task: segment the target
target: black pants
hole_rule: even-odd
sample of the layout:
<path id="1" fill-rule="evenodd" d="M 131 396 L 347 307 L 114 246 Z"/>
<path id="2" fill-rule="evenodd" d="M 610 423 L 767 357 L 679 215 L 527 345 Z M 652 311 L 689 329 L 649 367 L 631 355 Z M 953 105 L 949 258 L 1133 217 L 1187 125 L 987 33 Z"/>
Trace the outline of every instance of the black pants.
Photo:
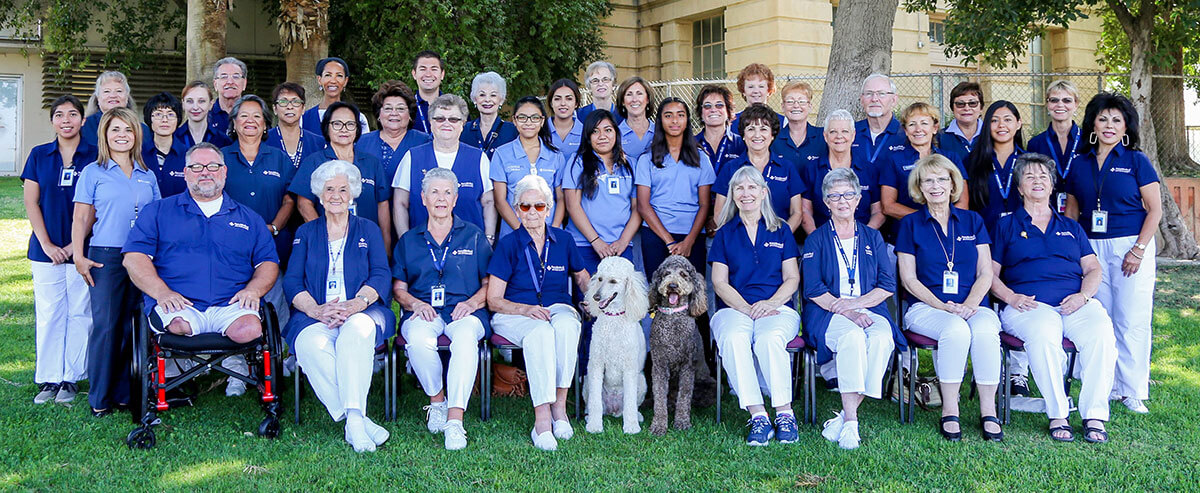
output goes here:
<path id="1" fill-rule="evenodd" d="M 89 404 L 95 409 L 109 409 L 118 404 L 130 404 L 130 370 L 133 342 L 133 317 L 136 313 L 141 294 L 133 285 L 123 265 L 120 248 L 90 247 L 88 255 L 90 259 L 104 265 L 90 270 L 95 286 L 90 288 L 93 328 L 88 343 L 87 365 L 90 388 L 88 395 Z"/>

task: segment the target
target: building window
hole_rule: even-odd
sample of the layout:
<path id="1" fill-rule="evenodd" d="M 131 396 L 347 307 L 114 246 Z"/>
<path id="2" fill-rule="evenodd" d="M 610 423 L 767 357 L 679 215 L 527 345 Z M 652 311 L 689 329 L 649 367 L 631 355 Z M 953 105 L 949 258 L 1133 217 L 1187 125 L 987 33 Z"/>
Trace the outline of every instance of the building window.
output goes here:
<path id="1" fill-rule="evenodd" d="M 725 68 L 724 31 L 723 14 L 693 22 L 693 77 L 701 79 L 711 79 L 724 78 L 726 74 Z"/>
<path id="2" fill-rule="evenodd" d="M 1034 129 L 1040 129 L 1047 125 L 1046 119 L 1045 96 L 1047 86 L 1051 83 L 1051 77 L 1043 74 L 1048 73 L 1046 62 L 1046 52 L 1048 52 L 1048 45 L 1042 37 L 1038 36 L 1031 41 L 1030 50 L 1030 70 L 1032 74 L 1031 78 L 1030 121 Z"/>
<path id="3" fill-rule="evenodd" d="M 931 19 L 929 26 L 929 39 L 931 43 L 940 44 L 944 44 L 945 40 L 945 25 L 943 21 L 932 21 Z"/>

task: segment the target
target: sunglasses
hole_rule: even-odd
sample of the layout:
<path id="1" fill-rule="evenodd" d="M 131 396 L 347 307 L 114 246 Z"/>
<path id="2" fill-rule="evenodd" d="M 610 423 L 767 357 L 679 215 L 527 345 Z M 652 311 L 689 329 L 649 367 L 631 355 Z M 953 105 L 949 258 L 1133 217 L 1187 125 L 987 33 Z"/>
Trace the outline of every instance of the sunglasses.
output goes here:
<path id="1" fill-rule="evenodd" d="M 547 209 L 548 205 L 544 202 L 534 203 L 536 204 L 522 203 L 518 204 L 518 208 L 523 212 L 529 212 L 531 208 L 539 212 L 543 212 Z"/>

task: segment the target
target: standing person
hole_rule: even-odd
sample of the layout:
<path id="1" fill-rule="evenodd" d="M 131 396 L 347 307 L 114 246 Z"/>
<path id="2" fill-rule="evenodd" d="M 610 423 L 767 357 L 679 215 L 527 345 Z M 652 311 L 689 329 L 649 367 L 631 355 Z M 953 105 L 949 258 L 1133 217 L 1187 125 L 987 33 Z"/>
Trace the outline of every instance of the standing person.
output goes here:
<path id="1" fill-rule="evenodd" d="M 446 67 L 444 61 L 439 53 L 429 50 L 425 50 L 416 54 L 413 58 L 411 76 L 417 86 L 417 115 L 412 128 L 427 134 L 433 134 L 430 118 L 431 114 L 429 106 L 437 97 L 442 96 L 441 85 L 445 76 Z"/>
<path id="2" fill-rule="evenodd" d="M 1053 201 L 1056 211 L 1061 214 L 1066 213 L 1067 194 L 1066 187 L 1070 171 L 1083 147 L 1088 145 L 1081 140 L 1081 131 L 1073 120 L 1080 101 L 1077 88 L 1068 80 L 1056 80 L 1047 87 L 1046 98 L 1046 106 L 1051 122 L 1046 131 L 1031 138 L 1028 142 L 1028 151 L 1049 156 L 1055 160 L 1058 176 L 1054 192 Z"/>
<path id="3" fill-rule="evenodd" d="M 472 82 L 470 98 L 479 113 L 479 118 L 467 122 L 460 137 L 460 141 L 484 151 L 490 159 L 498 147 L 517 139 L 517 130 L 513 123 L 504 121 L 498 114 L 506 99 L 506 82 L 497 72 L 485 72 L 476 75 Z"/>
<path id="4" fill-rule="evenodd" d="M 131 94 L 128 78 L 122 73 L 118 71 L 107 71 L 102 73 L 97 77 L 92 95 L 89 97 L 86 107 L 85 118 L 81 132 L 81 138 L 91 146 L 98 147 L 99 135 L 99 123 L 104 113 L 112 109 L 122 107 L 136 111 L 136 106 Z M 148 126 L 142 124 L 143 136 L 151 133 Z"/>
<path id="5" fill-rule="evenodd" d="M 597 61 L 592 63 L 586 68 L 584 81 L 591 97 L 592 103 L 579 109 L 576 117 L 581 121 L 585 121 L 589 113 L 597 109 L 605 109 L 611 112 L 620 124 L 622 118 L 618 112 L 617 106 L 613 101 L 613 93 L 617 75 L 615 66 L 605 61 Z"/>
<path id="6" fill-rule="evenodd" d="M 751 63 L 742 69 L 738 74 L 737 83 L 738 90 L 746 102 L 747 108 L 754 104 L 762 104 L 769 107 L 768 100 L 774 93 L 776 88 L 775 77 L 772 71 L 767 65 L 759 63 Z M 732 127 L 735 131 L 740 127 L 741 111 L 733 118 Z M 784 125 L 784 115 L 778 115 L 780 127 Z"/>
<path id="7" fill-rule="evenodd" d="M 877 231 L 884 223 L 878 183 L 878 170 L 867 162 L 866 154 L 853 152 L 851 145 L 854 138 L 853 119 L 847 110 L 835 110 L 828 115 L 824 123 L 824 134 L 828 152 L 807 169 L 808 173 L 803 176 L 805 193 L 802 211 L 807 216 L 803 218 L 801 225 L 807 234 L 811 234 L 832 216 L 824 198 L 818 195 L 825 176 L 835 169 L 850 169 L 856 176 L 856 182 L 861 188 L 861 195 L 855 202 L 855 220 Z"/>
<path id="8" fill-rule="evenodd" d="M 381 163 L 384 169 L 384 174 L 389 183 L 393 179 L 400 161 L 410 148 L 429 142 L 432 138 L 428 135 L 412 128 L 416 119 L 416 100 L 411 90 L 403 82 L 392 80 L 383 83 L 380 88 L 372 97 L 371 101 L 374 114 L 380 126 L 379 130 L 365 133 L 356 144 L 356 150 L 375 156 Z"/>
<path id="9" fill-rule="evenodd" d="M 534 96 L 525 96 L 513 106 L 514 118 L 520 138 L 499 148 L 490 163 L 490 178 L 493 184 L 492 192 L 501 221 L 499 233 L 502 238 L 521 225 L 516 209 L 515 185 L 524 177 L 535 174 L 541 176 L 554 189 L 554 203 L 564 205 L 562 185 L 564 170 L 564 158 L 551 143 L 550 130 L 546 124 L 547 114 L 542 102 Z M 551 226 L 558 228 L 562 226 L 566 212 L 565 207 L 557 207 L 547 216 Z"/>
<path id="10" fill-rule="evenodd" d="M 189 149 L 199 142 L 209 142 L 220 148 L 233 143 L 228 134 L 229 130 L 228 119 L 223 126 L 210 123 L 213 94 L 212 87 L 202 81 L 193 81 L 185 86 L 181 92 L 180 99 L 186 120 L 184 125 L 180 126 L 176 132 L 175 137 L 183 143 L 185 149 Z"/>
<path id="11" fill-rule="evenodd" d="M 765 206 L 771 208 L 774 215 L 782 219 L 791 233 L 799 228 L 803 217 L 802 208 L 804 184 L 797 172 L 783 157 L 772 153 L 770 147 L 779 131 L 775 112 L 765 105 L 756 103 L 743 112 L 740 132 L 747 147 L 747 153 L 731 162 L 718 173 L 712 189 L 715 196 L 714 208 L 720 212 L 726 200 L 732 200 L 732 178 L 739 169 L 750 165 L 760 173 L 769 192 Z"/>
<path id="12" fill-rule="evenodd" d="M 322 100 L 315 106 L 305 111 L 302 117 L 302 128 L 314 133 L 322 133 L 325 114 L 333 103 L 340 102 L 350 79 L 350 69 L 347 62 L 337 57 L 328 57 L 318 61 L 315 66 L 318 86 L 322 93 Z M 360 133 L 369 130 L 369 123 L 363 114 L 357 113 Z"/>
<path id="13" fill-rule="evenodd" d="M 231 119 L 229 112 L 236 101 L 241 98 L 247 86 L 248 80 L 248 67 L 244 62 L 234 57 L 224 57 L 213 64 L 213 81 L 212 86 L 217 92 L 217 99 L 212 105 L 209 116 L 208 121 L 213 131 L 220 135 L 227 135 L 229 123 Z"/>
<path id="14" fill-rule="evenodd" d="M 853 145 L 853 151 L 864 155 L 868 164 L 874 165 L 879 162 L 886 162 L 883 156 L 888 147 L 903 145 L 903 135 L 900 124 L 893 114 L 897 102 L 896 87 L 889 77 L 877 73 L 870 75 L 864 80 L 860 94 L 860 103 L 868 117 L 855 123 L 855 135 Z"/>
<path id="15" fill-rule="evenodd" d="M 572 236 L 588 271 L 595 272 L 602 258 L 618 255 L 633 261 L 635 253 L 631 245 L 642 222 L 637 206 L 636 190 L 634 184 L 634 163 L 623 153 L 614 118 L 605 109 L 591 113 L 583 129 L 588 137 L 582 144 L 578 153 L 569 157 L 562 187 L 566 202 L 565 206 L 570 217 L 567 230 Z"/>
<path id="16" fill-rule="evenodd" d="M 703 126 L 703 132 L 695 137 L 700 150 L 707 156 L 716 173 L 720 172 L 724 164 L 737 158 L 746 152 L 746 146 L 735 127 L 731 128 L 729 123 L 733 116 L 732 95 L 729 90 L 722 86 L 710 84 L 702 87 L 697 96 L 696 110 L 700 115 Z"/>
<path id="17" fill-rule="evenodd" d="M 56 135 L 55 140 L 32 148 L 22 172 L 24 206 L 32 229 L 27 254 L 31 264 L 35 314 L 35 340 L 36 356 L 34 380 L 39 388 L 33 403 L 44 404 L 52 399 L 62 404 L 73 401 L 78 391 L 77 382 L 87 377 L 87 352 L 89 332 L 93 331 L 89 292 L 83 278 L 72 263 L 73 247 L 71 240 L 73 199 L 80 170 L 96 160 L 96 149 L 81 140 L 84 106 L 75 96 L 67 95 L 58 98 L 50 106 L 50 120 Z"/>
<path id="18" fill-rule="evenodd" d="M 1067 183 L 1068 210 L 1086 229 L 1092 247 L 1101 266 L 1101 278 L 1096 298 L 1106 308 L 1113 323 L 1117 352 L 1115 376 L 1110 400 L 1119 400 L 1131 411 L 1142 414 L 1150 412 L 1142 401 L 1149 399 L 1149 390 L 1156 256 L 1155 237 L 1162 214 L 1159 178 L 1147 156 L 1140 151 L 1139 120 L 1133 104 L 1122 95 L 1101 92 L 1089 102 L 1085 110 L 1083 134 L 1087 139 L 1078 160 L 1078 166 Z"/>
<path id="19" fill-rule="evenodd" d="M 305 89 L 299 84 L 292 82 L 284 82 L 277 85 L 272 92 L 272 100 L 274 107 L 274 114 L 278 119 L 276 127 L 268 129 L 266 145 L 285 151 L 294 169 L 298 169 L 305 158 L 320 151 L 325 148 L 326 143 L 321 134 L 308 131 L 301 128 L 301 121 L 305 100 Z"/>
<path id="20" fill-rule="evenodd" d="M 143 108 L 143 120 L 149 123 L 152 133 L 146 136 L 151 145 L 143 145 L 142 157 L 144 163 L 153 170 L 156 175 L 160 191 L 164 198 L 188 191 L 184 176 L 185 154 L 189 148 L 175 136 L 183 115 L 181 102 L 168 92 L 163 92 L 149 98 Z"/>
<path id="21" fill-rule="evenodd" d="M 985 114 L 983 121 L 987 127 L 965 161 L 967 173 L 970 208 L 982 215 L 990 232 L 1001 218 L 1010 214 L 1020 207 L 1021 199 L 1012 187 L 1014 163 L 1020 155 L 1024 153 L 1021 117 L 1014 103 L 1002 100 L 991 104 Z"/>
<path id="22" fill-rule="evenodd" d="M 802 177 L 805 168 L 814 164 L 820 157 L 828 152 L 823 136 L 823 128 L 812 125 L 808 120 L 812 110 L 814 93 L 812 88 L 807 82 L 793 81 L 784 86 L 781 92 L 782 102 L 782 113 L 785 118 L 785 123 L 779 135 L 772 143 L 771 153 L 780 155 L 791 164 Z"/>
<path id="23" fill-rule="evenodd" d="M 654 122 L 649 119 L 647 115 L 654 112 L 654 97 L 649 83 L 640 77 L 634 76 L 625 80 L 617 90 L 617 97 L 616 106 L 622 120 L 618 126 L 622 141 L 622 148 L 630 159 L 636 161 L 648 150 L 654 134 Z"/>
<path id="24" fill-rule="evenodd" d="M 137 312 L 138 297 L 122 261 L 121 251 L 139 213 L 150 203 L 161 198 L 155 175 L 142 161 L 140 147 L 143 136 L 136 113 L 132 109 L 118 107 L 110 110 L 101 118 L 98 129 L 105 138 L 99 142 L 96 164 L 83 168 L 76 185 L 70 243 L 76 270 L 90 287 L 93 328 L 88 343 L 89 403 L 96 418 L 111 414 L 114 406 L 128 406 L 130 402 L 130 362 L 132 347 L 133 318 Z"/>
<path id="25" fill-rule="evenodd" d="M 983 106 L 984 98 L 982 90 L 978 83 L 963 80 L 950 91 L 950 100 L 951 108 L 954 118 L 937 136 L 938 146 L 953 154 L 966 156 L 974 146 L 983 130 L 982 121 L 980 117 Z"/>
<path id="26" fill-rule="evenodd" d="M 887 160 L 880 163 L 878 168 L 882 209 L 885 215 L 897 221 L 922 208 L 915 197 L 910 194 L 909 177 L 917 162 L 933 154 L 943 155 L 955 165 L 961 177 L 966 175 L 961 156 L 935 144 L 935 137 L 938 126 L 938 119 L 935 109 L 927 103 L 917 101 L 902 111 L 900 119 L 907 140 L 903 149 L 889 154 Z M 965 182 L 959 190 L 954 206 L 965 209 L 968 205 L 968 195 L 965 191 Z"/>
<path id="27" fill-rule="evenodd" d="M 566 158 L 575 154 L 580 147 L 583 139 L 583 122 L 576 117 L 576 113 L 581 96 L 578 86 L 573 80 L 563 78 L 556 81 L 551 85 L 547 93 L 550 107 L 553 116 L 550 124 L 552 142 Z"/>

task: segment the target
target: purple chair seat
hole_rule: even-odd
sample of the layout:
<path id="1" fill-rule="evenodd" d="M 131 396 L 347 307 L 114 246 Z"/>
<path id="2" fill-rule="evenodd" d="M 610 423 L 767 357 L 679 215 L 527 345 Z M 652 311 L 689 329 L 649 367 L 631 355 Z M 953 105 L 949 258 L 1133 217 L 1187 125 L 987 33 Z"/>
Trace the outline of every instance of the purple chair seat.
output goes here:
<path id="1" fill-rule="evenodd" d="M 912 331 L 906 330 L 902 333 L 911 346 L 914 346 L 920 349 L 936 349 L 938 344 L 936 340 Z"/>
<path id="2" fill-rule="evenodd" d="M 1024 350 L 1024 342 L 1015 336 L 1005 332 L 1001 332 L 1000 335 L 1002 346 L 1010 350 Z M 1069 339 L 1063 336 L 1062 343 L 1063 349 L 1068 352 L 1073 352 L 1077 351 L 1075 344 Z"/>
<path id="3" fill-rule="evenodd" d="M 501 336 L 497 334 L 493 334 L 490 339 L 492 344 L 497 347 L 508 346 L 516 346 L 518 345 Z"/>
<path id="4" fill-rule="evenodd" d="M 440 347 L 447 347 L 451 342 L 447 336 L 443 334 L 437 338 L 437 345 Z M 397 333 L 395 345 L 399 346 L 403 346 L 407 344 L 406 339 L 401 335 Z"/>
<path id="5" fill-rule="evenodd" d="M 805 348 L 805 343 L 804 338 L 798 335 L 791 341 L 790 341 L 786 347 L 789 350 L 797 350 Z"/>

